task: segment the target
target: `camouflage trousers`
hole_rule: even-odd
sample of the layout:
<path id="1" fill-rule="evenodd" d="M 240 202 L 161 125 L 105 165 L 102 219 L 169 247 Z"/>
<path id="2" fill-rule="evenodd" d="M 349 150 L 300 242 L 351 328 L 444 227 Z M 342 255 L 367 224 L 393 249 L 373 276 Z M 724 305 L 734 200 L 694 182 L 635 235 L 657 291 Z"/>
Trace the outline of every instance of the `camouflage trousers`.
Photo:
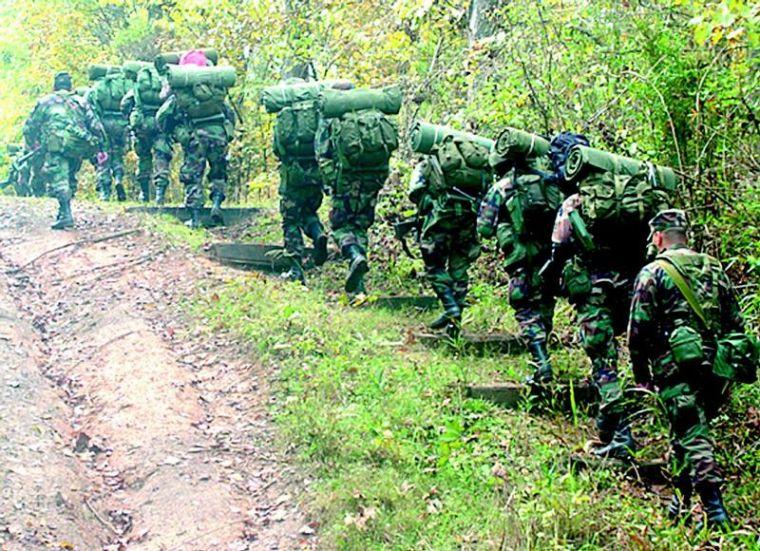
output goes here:
<path id="1" fill-rule="evenodd" d="M 82 163 L 82 159 L 73 159 L 66 157 L 59 153 L 52 153 L 48 152 L 45 155 L 38 174 L 41 183 L 44 182 L 48 195 L 55 198 L 62 199 L 71 199 L 75 194 L 77 187 L 77 175 Z"/>
<path id="2" fill-rule="evenodd" d="M 357 245 L 366 252 L 368 245 L 368 230 L 373 224 L 375 220 L 375 211 L 379 193 L 388 175 L 388 171 L 374 172 L 343 171 L 337 179 L 332 191 L 330 221 L 333 237 L 338 245 L 342 250 L 351 245 Z"/>
<path id="3" fill-rule="evenodd" d="M 148 189 L 152 181 L 155 188 L 166 190 L 169 184 L 170 165 L 173 153 L 171 142 L 165 134 L 156 129 L 150 130 L 134 129 L 135 141 L 135 152 L 138 158 L 138 165 L 136 179 L 141 189 Z"/>
<path id="4" fill-rule="evenodd" d="M 526 343 L 535 342 L 546 342 L 553 327 L 553 318 L 556 302 L 554 296 L 544 288 L 538 274 L 541 264 L 540 261 L 537 266 L 519 266 L 510 270 L 509 297 L 510 306 L 514 309 L 516 318 L 520 327 L 521 337 Z"/>
<path id="5" fill-rule="evenodd" d="M 307 235 L 313 240 L 324 233 L 324 228 L 318 216 L 318 211 L 323 201 L 322 181 L 316 161 L 304 162 L 296 162 L 283 162 L 280 167 L 281 182 L 279 189 L 280 201 L 279 208 L 282 220 L 282 225 L 286 255 L 296 258 L 303 258 L 304 246 L 303 234 Z"/>
<path id="6" fill-rule="evenodd" d="M 185 205 L 190 208 L 202 208 L 205 201 L 203 194 L 203 183 L 205 172 L 208 167 L 208 178 L 211 189 L 210 196 L 212 200 L 219 196 L 224 201 L 227 178 L 228 154 L 228 137 L 223 125 L 215 124 L 193 129 L 190 139 L 183 145 L 184 159 L 180 172 L 180 179 L 185 189 Z"/>
<path id="7" fill-rule="evenodd" d="M 447 289 L 452 290 L 460 305 L 466 297 L 469 286 L 469 268 L 479 258 L 481 251 L 476 228 L 476 214 L 470 209 L 460 210 L 434 207 L 425 220 L 420 237 L 420 247 L 425 269 L 425 276 L 438 296 Z"/>
<path id="8" fill-rule="evenodd" d="M 124 173 L 124 158 L 126 154 L 128 146 L 128 134 L 127 127 L 122 124 L 111 124 L 105 121 L 104 122 L 108 137 L 108 161 L 102 165 L 96 165 L 97 183 L 98 190 L 103 191 L 110 191 L 112 182 L 119 184 L 123 181 Z"/>
<path id="9" fill-rule="evenodd" d="M 596 277 L 592 276 L 592 287 L 590 293 L 571 299 L 576 309 L 582 345 L 592 364 L 592 378 L 600 396 L 599 416 L 597 422 L 602 431 L 614 430 L 614 426 L 621 422 L 624 412 L 622 387 L 618 379 L 618 344 L 615 337 L 625 332 L 630 307 L 632 284 L 615 277 Z"/>

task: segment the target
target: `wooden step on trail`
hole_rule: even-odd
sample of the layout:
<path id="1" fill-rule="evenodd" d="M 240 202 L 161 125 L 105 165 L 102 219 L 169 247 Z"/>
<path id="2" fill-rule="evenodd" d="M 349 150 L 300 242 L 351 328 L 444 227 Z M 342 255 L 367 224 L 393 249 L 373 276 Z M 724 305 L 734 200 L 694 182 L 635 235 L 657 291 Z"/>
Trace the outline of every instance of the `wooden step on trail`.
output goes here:
<path id="1" fill-rule="evenodd" d="M 155 215 L 168 215 L 176 218 L 183 222 L 190 220 L 190 211 L 187 207 L 168 206 L 164 207 L 146 206 L 128 207 L 125 212 Z M 233 226 L 244 222 L 256 216 L 261 213 L 262 209 L 258 208 L 222 208 L 223 226 Z M 210 214 L 211 209 L 207 207 L 201 209 L 201 224 L 205 227 L 214 227 L 219 225 L 211 221 Z"/>
<path id="2" fill-rule="evenodd" d="M 239 268 L 260 270 L 270 272 L 282 272 L 290 269 L 290 262 L 284 255 L 284 247 L 279 245 L 244 243 L 216 243 L 211 245 L 207 252 L 209 257 L 223 264 Z M 305 253 L 309 255 L 313 254 L 313 249 L 306 249 Z"/>
<path id="3" fill-rule="evenodd" d="M 354 302 L 352 306 L 361 307 L 380 308 L 395 311 L 409 310 L 412 309 L 422 311 L 429 311 L 434 310 L 439 307 L 439 302 L 437 298 L 432 296 L 413 296 L 400 295 L 396 296 L 369 296 L 362 300 Z"/>
<path id="4" fill-rule="evenodd" d="M 576 471 L 591 469 L 613 468 L 624 472 L 627 478 L 640 482 L 646 486 L 670 484 L 670 476 L 668 462 L 663 459 L 644 461 L 634 461 L 628 462 L 617 459 L 601 458 L 595 456 L 588 452 L 574 453 L 570 455 L 570 467 Z"/>
<path id="5" fill-rule="evenodd" d="M 414 340 L 428 346 L 434 347 L 439 346 L 446 346 L 456 350 L 476 355 L 497 354 L 519 354 L 525 351 L 525 347 L 519 335 L 510 333 L 462 333 L 456 340 L 443 333 L 413 333 Z"/>
<path id="6" fill-rule="evenodd" d="M 538 387 L 515 382 L 497 383 L 478 385 L 466 385 L 465 390 L 468 397 L 490 401 L 508 408 L 514 408 L 528 400 L 541 405 L 545 405 L 565 410 L 584 409 L 594 404 L 598 398 L 596 390 L 590 383 L 579 381 L 570 384 L 562 383 L 553 383 L 547 387 Z"/>

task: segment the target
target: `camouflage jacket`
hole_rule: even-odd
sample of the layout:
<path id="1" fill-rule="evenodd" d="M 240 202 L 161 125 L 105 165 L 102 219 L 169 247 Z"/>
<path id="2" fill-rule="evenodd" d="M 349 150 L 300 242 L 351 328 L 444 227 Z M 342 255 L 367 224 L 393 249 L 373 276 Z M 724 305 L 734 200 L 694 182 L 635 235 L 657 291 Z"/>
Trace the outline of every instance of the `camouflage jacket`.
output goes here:
<path id="1" fill-rule="evenodd" d="M 680 325 L 688 325 L 702 334 L 707 361 L 711 362 L 714 356 L 715 338 L 731 332 L 744 332 L 744 324 L 733 287 L 718 261 L 709 255 L 694 252 L 684 245 L 674 245 L 658 257 L 672 258 L 681 266 L 687 282 L 699 300 L 712 327 L 710 331 L 704 327 L 674 282 L 660 264 L 663 260 L 657 260 L 645 266 L 640 272 L 635 282 L 629 321 L 628 337 L 633 373 L 637 382 L 642 383 L 650 382 L 653 374 L 657 378 L 668 375 L 672 370 L 673 361 L 668 339 L 674 328 Z"/>
<path id="2" fill-rule="evenodd" d="M 105 151 L 107 147 L 107 137 L 103 125 L 90 104 L 82 97 L 72 92 L 61 90 L 45 96 L 38 101 L 24 126 L 23 134 L 28 148 L 35 149 L 45 144 L 46 134 L 55 131 L 61 126 L 65 126 L 71 129 L 91 143 L 100 151 Z"/>

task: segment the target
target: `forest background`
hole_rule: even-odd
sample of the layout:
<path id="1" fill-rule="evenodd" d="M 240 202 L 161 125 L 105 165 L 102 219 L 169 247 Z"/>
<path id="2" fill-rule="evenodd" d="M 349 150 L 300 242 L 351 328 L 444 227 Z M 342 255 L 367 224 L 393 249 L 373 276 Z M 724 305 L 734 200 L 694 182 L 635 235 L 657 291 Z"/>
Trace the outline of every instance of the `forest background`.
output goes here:
<path id="1" fill-rule="evenodd" d="M 257 102 L 260 88 L 277 82 L 294 67 L 309 67 L 318 78 L 348 78 L 358 86 L 402 85 L 406 100 L 398 121 L 403 132 L 416 117 L 494 137 L 505 124 L 550 136 L 565 129 L 587 134 L 596 147 L 674 167 L 682 178 L 676 203 L 690 213 L 697 245 L 722 259 L 739 290 L 745 315 L 756 330 L 760 321 L 760 55 L 760 6 L 741 0 L 701 1 L 679 0 L 324 0 L 0 0 L 0 142 L 19 142 L 22 125 L 37 98 L 49 91 L 55 71 L 70 70 L 78 86 L 85 85 L 89 63 L 152 58 L 161 51 L 214 46 L 240 76 L 231 97 L 244 117 L 233 145 L 230 179 L 232 201 L 273 204 L 278 191 L 277 161 L 271 151 L 272 119 Z M 684 548 L 685 533 L 649 528 L 662 514 L 659 504 L 622 494 L 616 476 L 573 477 L 559 472 L 568 454 L 558 432 L 580 441 L 585 423 L 559 416 L 546 420 L 501 411 L 451 393 L 452 385 L 467 377 L 518 376 L 528 360 L 517 366 L 498 357 L 482 359 L 454 358 L 435 352 L 394 353 L 386 344 L 399 338 L 399 318 L 338 311 L 323 304 L 322 291 L 340 277 L 332 272 L 314 282 L 316 290 L 303 297 L 273 286 L 244 283 L 214 295 L 199 311 L 222 325 L 236 328 L 259 347 L 262 359 L 284 367 L 283 386 L 289 396 L 278 417 L 287 440 L 317 467 L 317 501 L 324 538 L 350 548 L 446 548 L 521 542 L 527 547 Z M 741 391 L 722 422 L 721 461 L 731 464 L 730 502 L 744 526 L 758 525 L 758 385 Z M 503 320 L 503 274 L 493 253 L 479 265 L 479 301 L 468 323 L 496 325 Z M 386 222 L 409 210 L 404 196 L 413 155 L 403 145 L 379 204 L 380 234 L 391 234 Z M 562 371 L 585 372 L 582 353 L 573 348 L 558 353 Z M 403 280 L 386 255 L 376 278 Z"/>

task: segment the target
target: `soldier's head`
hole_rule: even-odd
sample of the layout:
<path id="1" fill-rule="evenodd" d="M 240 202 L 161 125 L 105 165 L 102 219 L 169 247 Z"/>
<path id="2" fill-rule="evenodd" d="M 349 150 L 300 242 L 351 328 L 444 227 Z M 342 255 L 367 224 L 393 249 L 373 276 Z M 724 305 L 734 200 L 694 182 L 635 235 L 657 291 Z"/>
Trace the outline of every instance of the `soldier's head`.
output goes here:
<path id="1" fill-rule="evenodd" d="M 71 77 L 69 73 L 64 71 L 56 74 L 54 78 L 54 91 L 64 90 L 68 91 L 72 91 L 72 81 Z"/>
<path id="2" fill-rule="evenodd" d="M 660 212 L 649 221 L 651 242 L 660 252 L 675 244 L 686 244 L 688 240 L 688 232 L 689 226 L 686 214 L 683 210 L 675 209 L 667 209 Z"/>

